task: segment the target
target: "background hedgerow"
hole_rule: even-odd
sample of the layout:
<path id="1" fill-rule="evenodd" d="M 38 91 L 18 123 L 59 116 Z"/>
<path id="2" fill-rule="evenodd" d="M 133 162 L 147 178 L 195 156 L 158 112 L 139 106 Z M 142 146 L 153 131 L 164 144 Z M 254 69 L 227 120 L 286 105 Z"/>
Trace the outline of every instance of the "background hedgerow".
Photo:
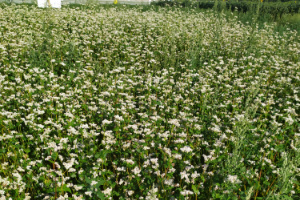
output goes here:
<path id="1" fill-rule="evenodd" d="M 200 10 L 213 9 L 219 12 L 221 11 L 232 18 L 231 13 L 233 12 L 238 19 L 238 21 L 251 23 L 255 18 L 255 23 L 259 25 L 265 23 L 276 22 L 275 29 L 280 32 L 284 32 L 288 28 L 295 30 L 300 31 L 300 13 L 300 0 L 293 1 L 285 0 L 232 0 L 228 1 L 220 0 L 209 1 L 203 0 L 171 0 L 173 1 L 166 0 L 152 1 L 150 4 L 165 7 L 179 7 L 184 10 L 184 9 L 189 10 L 187 9 L 194 8 Z"/>
<path id="2" fill-rule="evenodd" d="M 0 10 L 0 161 L 0 199 L 295 199 L 300 193 L 299 179 L 300 159 L 299 155 L 300 115 L 300 45 L 297 31 L 287 29 L 280 34 L 275 29 L 275 23 L 265 23 L 259 26 L 254 20 L 250 23 L 242 23 L 234 13 L 227 14 L 210 10 L 201 12 L 192 9 L 184 11 L 178 8 L 137 7 L 129 9 L 125 6 L 64 8 L 55 10 L 13 5 L 4 6 Z"/>

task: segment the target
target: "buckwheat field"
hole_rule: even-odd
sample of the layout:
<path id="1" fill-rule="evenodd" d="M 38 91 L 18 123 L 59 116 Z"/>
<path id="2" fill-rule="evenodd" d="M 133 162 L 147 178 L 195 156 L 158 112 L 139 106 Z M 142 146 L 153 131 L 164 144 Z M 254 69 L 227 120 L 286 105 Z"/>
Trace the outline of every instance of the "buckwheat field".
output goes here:
<path id="1" fill-rule="evenodd" d="M 39 9 L 33 6 L 11 5 L 1 5 L 0 10 L 0 200 L 73 199 L 109 199 L 182 200 L 234 199 L 249 200 L 297 199 L 300 194 L 300 93 L 300 37 L 298 32 L 288 29 L 282 33 L 275 32 L 275 23 L 266 23 L 260 26 L 254 20 L 250 23 L 241 23 L 234 13 L 228 14 L 211 10 L 201 11 L 173 8 L 113 6 L 85 7 L 54 9 Z"/>

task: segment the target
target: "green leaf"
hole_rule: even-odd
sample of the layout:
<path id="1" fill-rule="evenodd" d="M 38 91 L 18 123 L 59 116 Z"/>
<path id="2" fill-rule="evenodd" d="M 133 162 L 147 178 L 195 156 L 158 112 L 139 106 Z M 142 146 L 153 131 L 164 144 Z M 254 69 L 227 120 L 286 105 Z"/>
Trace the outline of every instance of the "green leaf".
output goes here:
<path id="1" fill-rule="evenodd" d="M 120 196 L 120 193 L 119 193 L 115 191 L 114 190 L 112 194 L 115 196 Z"/>
<path id="2" fill-rule="evenodd" d="M 117 104 L 115 104 L 115 108 L 121 108 L 121 104 L 119 103 Z"/>
<path id="3" fill-rule="evenodd" d="M 55 160 L 57 159 L 58 155 L 58 153 L 57 152 L 53 152 L 51 156 L 52 159 Z"/>
<path id="4" fill-rule="evenodd" d="M 155 104 L 157 105 L 161 105 L 161 102 L 159 101 L 155 101 L 154 99 Z"/>
<path id="5" fill-rule="evenodd" d="M 95 158 L 100 158 L 102 156 L 100 155 L 102 154 L 98 153 L 96 155 L 95 153 Z"/>
<path id="6" fill-rule="evenodd" d="M 179 196 L 180 200 L 185 200 L 185 197 L 182 195 Z"/>
<path id="7" fill-rule="evenodd" d="M 205 178 L 202 174 L 201 177 L 200 177 L 203 182 L 205 182 Z"/>
<path id="8" fill-rule="evenodd" d="M 82 108 L 86 110 L 88 109 L 88 106 L 86 104 L 82 104 Z"/>
<path id="9" fill-rule="evenodd" d="M 13 81 L 15 80 L 15 77 L 11 76 L 9 76 L 9 79 Z"/>
<path id="10" fill-rule="evenodd" d="M 95 185 L 98 187 L 104 184 L 105 182 L 105 180 L 100 179 L 102 180 L 97 180 L 98 183 Z"/>
<path id="11" fill-rule="evenodd" d="M 54 192 L 54 188 L 48 188 L 50 189 L 46 189 L 46 193 L 49 194 Z"/>
<path id="12" fill-rule="evenodd" d="M 0 149 L 0 155 L 4 154 L 6 151 L 5 149 Z"/>
<path id="13" fill-rule="evenodd" d="M 219 193 L 215 193 L 217 194 L 214 194 L 214 198 L 221 198 L 221 195 Z"/>
<path id="14" fill-rule="evenodd" d="M 44 183 L 47 189 L 48 188 L 50 188 L 48 187 L 52 184 L 51 183 L 49 180 L 45 180 Z"/>
<path id="15" fill-rule="evenodd" d="M 24 151 L 27 153 L 31 152 L 30 151 L 30 149 L 25 149 Z"/>
<path id="16" fill-rule="evenodd" d="M 268 186 L 269 184 L 270 186 L 270 181 L 269 183 L 266 179 L 264 182 L 263 180 L 263 184 Z"/>
<path id="17" fill-rule="evenodd" d="M 199 191 L 195 185 L 192 185 L 192 188 L 195 194 L 198 194 Z"/>
<path id="18" fill-rule="evenodd" d="M 86 183 L 90 184 L 91 182 L 91 181 L 86 175 L 85 179 Z"/>
<path id="19" fill-rule="evenodd" d="M 97 197 L 101 199 L 101 200 L 106 198 L 105 197 L 105 195 L 101 192 L 99 191 L 95 194 L 97 194 Z"/>
<path id="20" fill-rule="evenodd" d="M 67 192 L 72 193 L 71 189 L 66 186 L 68 185 L 64 184 L 63 186 L 58 188 L 58 191 L 63 192 Z"/>
<path id="21" fill-rule="evenodd" d="M 286 200 L 293 200 L 293 198 L 292 198 L 287 195 L 285 195 L 281 196 Z"/>

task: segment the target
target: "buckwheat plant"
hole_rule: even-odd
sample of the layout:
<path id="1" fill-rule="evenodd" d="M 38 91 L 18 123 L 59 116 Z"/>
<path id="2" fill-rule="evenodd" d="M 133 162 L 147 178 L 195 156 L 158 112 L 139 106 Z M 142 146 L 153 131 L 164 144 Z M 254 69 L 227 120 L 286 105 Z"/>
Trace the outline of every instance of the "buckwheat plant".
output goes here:
<path id="1" fill-rule="evenodd" d="M 266 23 L 262 27 L 255 24 L 242 23 L 233 15 L 212 10 L 202 11 L 190 9 L 113 5 L 55 9 L 40 9 L 32 6 L 16 5 L 1 5 L 0 11 L 0 199 L 87 199 L 276 199 L 294 199 L 300 195 L 299 176 L 300 92 L 300 43 L 298 32 L 288 29 L 281 34 L 275 31 L 276 24 Z"/>

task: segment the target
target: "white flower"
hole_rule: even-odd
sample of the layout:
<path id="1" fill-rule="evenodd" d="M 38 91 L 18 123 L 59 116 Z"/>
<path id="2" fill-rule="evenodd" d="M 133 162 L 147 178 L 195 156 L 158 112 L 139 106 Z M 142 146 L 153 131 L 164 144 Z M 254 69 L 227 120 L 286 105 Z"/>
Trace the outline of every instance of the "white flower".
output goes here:
<path id="1" fill-rule="evenodd" d="M 213 160 L 213 156 L 211 155 L 207 155 L 207 156 L 203 154 L 204 160 L 204 162 L 207 162 L 209 160 Z"/>
<path id="2" fill-rule="evenodd" d="M 182 160 L 180 159 L 182 159 L 182 155 L 180 154 L 175 154 L 172 156 L 176 159 Z"/>
<path id="3" fill-rule="evenodd" d="M 184 143 L 184 139 L 183 141 L 181 138 L 178 139 L 173 142 L 177 144 L 180 143 Z"/>
<path id="4" fill-rule="evenodd" d="M 103 194 L 107 196 L 111 195 L 112 188 L 108 188 L 104 190 L 103 193 Z"/>
<path id="5" fill-rule="evenodd" d="M 157 191 L 158 193 L 158 188 L 153 186 L 155 185 L 153 184 L 151 191 L 150 189 L 146 197 L 146 200 L 159 200 L 156 196 Z"/>
<path id="6" fill-rule="evenodd" d="M 84 187 L 83 186 L 79 186 L 75 185 L 73 186 L 76 191 L 80 190 Z"/>
<path id="7" fill-rule="evenodd" d="M 158 158 L 151 158 L 150 160 L 152 164 L 158 164 Z"/>
<path id="8" fill-rule="evenodd" d="M 183 196 L 193 195 L 194 193 L 192 191 L 188 190 L 184 190 L 180 192 Z"/>
<path id="9" fill-rule="evenodd" d="M 85 191 L 85 194 L 91 197 L 92 197 L 92 192 L 91 191 L 87 191 L 86 193 Z"/>
<path id="10" fill-rule="evenodd" d="M 286 122 L 290 125 L 292 125 L 294 122 L 293 118 L 289 115 L 287 116 L 289 117 L 285 117 Z"/>
<path id="11" fill-rule="evenodd" d="M 125 167 L 119 167 L 118 166 L 117 171 L 121 171 L 125 172 L 126 171 Z"/>
<path id="12" fill-rule="evenodd" d="M 193 151 L 189 146 L 184 146 L 186 147 L 180 148 L 181 151 L 184 152 L 188 153 Z"/>
<path id="13" fill-rule="evenodd" d="M 74 199 L 75 200 L 82 200 L 83 198 L 83 196 L 81 195 L 77 197 L 75 194 L 72 194 L 72 196 Z"/>
<path id="14" fill-rule="evenodd" d="M 165 179 L 164 181 L 164 185 L 165 184 L 170 186 L 173 185 L 173 179 Z"/>
<path id="15" fill-rule="evenodd" d="M 199 172 L 198 174 L 196 170 L 194 173 L 192 173 L 191 177 L 194 178 L 200 177 L 200 176 Z"/>
<path id="16" fill-rule="evenodd" d="M 71 168 L 73 165 L 75 161 L 75 158 L 73 158 L 67 162 L 64 162 L 63 164 L 67 170 Z"/>
<path id="17" fill-rule="evenodd" d="M 64 196 L 60 196 L 57 200 L 63 200 L 68 199 L 68 194 L 66 192 Z"/>
<path id="18" fill-rule="evenodd" d="M 177 119 L 172 119 L 168 121 L 168 123 L 176 126 L 177 127 L 181 126 L 180 125 L 179 120 Z"/>
<path id="19" fill-rule="evenodd" d="M 124 161 L 132 165 L 134 164 L 134 161 L 130 159 L 127 159 Z"/>
<path id="20" fill-rule="evenodd" d="M 80 174 L 85 170 L 81 169 L 80 169 L 78 173 L 79 174 Z"/>
<path id="21" fill-rule="evenodd" d="M 132 171 L 135 175 L 138 175 L 141 171 L 139 168 L 139 167 L 136 166 Z"/>
<path id="22" fill-rule="evenodd" d="M 111 124 L 113 122 L 105 119 L 102 121 L 102 125 L 109 124 Z"/>
<path id="23" fill-rule="evenodd" d="M 81 127 L 80 128 L 84 129 L 88 129 L 89 128 L 88 124 L 83 124 L 79 126 Z"/>
<path id="24" fill-rule="evenodd" d="M 49 143 L 48 144 L 48 148 L 52 148 L 55 150 L 53 151 L 57 151 L 59 148 L 59 146 L 58 148 L 55 142 L 51 142 Z"/>
<path id="25" fill-rule="evenodd" d="M 190 181 L 189 178 L 189 174 L 185 171 L 181 172 L 180 173 L 181 179 L 184 179 L 185 178 L 187 183 L 191 182 Z"/>
<path id="26" fill-rule="evenodd" d="M 234 184 L 237 183 L 241 183 L 241 181 L 239 180 L 237 175 L 228 175 L 227 181 L 228 181 Z"/>
<path id="27" fill-rule="evenodd" d="M 68 141 L 68 138 L 62 138 L 60 141 L 60 143 L 65 143 L 65 145 Z"/>
<path id="28" fill-rule="evenodd" d="M 106 91 L 107 92 L 103 92 L 101 93 L 105 96 L 111 96 L 111 94 L 110 93 Z"/>
<path id="29" fill-rule="evenodd" d="M 130 190 L 127 192 L 129 196 L 132 196 L 134 193 L 134 191 Z"/>
<path id="30" fill-rule="evenodd" d="M 215 124 L 214 127 L 210 128 L 209 129 L 215 132 L 220 133 L 221 131 L 219 126 Z"/>
<path id="31" fill-rule="evenodd" d="M 23 170 L 20 166 L 16 169 L 20 172 L 25 172 L 24 168 Z"/>
<path id="32" fill-rule="evenodd" d="M 91 183 L 92 186 L 97 184 L 98 182 L 93 180 Z"/>
<path id="33" fill-rule="evenodd" d="M 114 117 L 115 121 L 120 122 L 120 121 L 124 121 L 123 117 L 118 115 L 115 115 Z"/>
<path id="34" fill-rule="evenodd" d="M 29 196 L 25 196 L 24 200 L 30 200 L 32 198 Z"/>
<path id="35" fill-rule="evenodd" d="M 20 174 L 18 173 L 12 173 L 12 175 L 18 179 L 17 181 L 18 183 L 21 182 L 22 178 Z"/>

